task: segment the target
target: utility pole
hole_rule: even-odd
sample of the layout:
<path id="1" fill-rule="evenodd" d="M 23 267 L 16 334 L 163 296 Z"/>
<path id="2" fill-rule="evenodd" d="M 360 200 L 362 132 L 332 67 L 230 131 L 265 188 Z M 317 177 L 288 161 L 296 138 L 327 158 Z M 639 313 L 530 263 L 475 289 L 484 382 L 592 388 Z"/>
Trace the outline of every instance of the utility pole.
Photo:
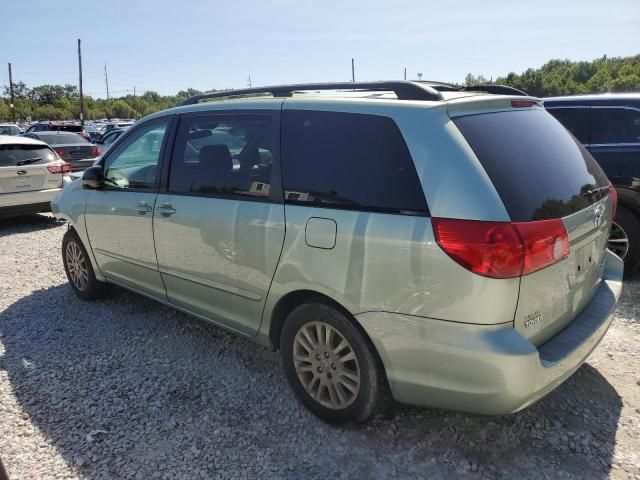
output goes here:
<path id="1" fill-rule="evenodd" d="M 404 69 L 404 78 L 405 82 L 407 78 L 406 74 L 407 72 L 406 66 Z"/>
<path id="2" fill-rule="evenodd" d="M 104 72 L 106 87 L 107 101 L 109 101 L 109 88 L 108 81 L 107 66 L 105 62 L 104 68 Z"/>
<path id="3" fill-rule="evenodd" d="M 14 95 L 12 77 L 12 67 L 10 62 L 9 61 L 8 66 L 10 89 L 10 97 L 11 101 L 10 105 L 11 115 L 11 121 L 15 123 L 14 99 Z"/>
<path id="4" fill-rule="evenodd" d="M 352 71 L 352 82 L 355 83 L 355 71 L 354 60 L 352 57 L 351 61 Z"/>
<path id="5" fill-rule="evenodd" d="M 133 91 L 133 96 L 136 97 L 136 87 L 134 84 Z"/>
<path id="6" fill-rule="evenodd" d="M 82 127 L 84 124 L 84 108 L 83 87 L 82 70 L 81 47 L 81 41 L 82 40 L 78 39 L 78 53 L 79 75 L 79 84 L 80 106 L 80 120 Z"/>

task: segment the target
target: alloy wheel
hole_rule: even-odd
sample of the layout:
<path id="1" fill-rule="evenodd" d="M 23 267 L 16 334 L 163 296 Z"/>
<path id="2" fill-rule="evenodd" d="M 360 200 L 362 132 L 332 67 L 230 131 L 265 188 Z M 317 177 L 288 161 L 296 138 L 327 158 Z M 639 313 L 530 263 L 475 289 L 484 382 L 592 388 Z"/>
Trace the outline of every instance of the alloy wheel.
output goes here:
<path id="1" fill-rule="evenodd" d="M 83 291 L 87 288 L 89 280 L 89 276 L 86 258 L 79 245 L 75 241 L 70 241 L 67 245 L 65 254 L 68 271 L 74 285 L 78 290 Z"/>
<path id="2" fill-rule="evenodd" d="M 298 378 L 310 396 L 324 407 L 337 410 L 346 408 L 355 401 L 360 390 L 360 370 L 356 356 L 349 342 L 333 327 L 326 323 L 314 321 L 304 324 L 298 331 L 294 339 L 293 352 L 293 361 Z"/>
<path id="3" fill-rule="evenodd" d="M 620 225 L 613 221 L 607 247 L 610 250 L 622 259 L 624 260 L 628 253 L 629 249 L 629 242 L 628 237 L 624 229 Z"/>

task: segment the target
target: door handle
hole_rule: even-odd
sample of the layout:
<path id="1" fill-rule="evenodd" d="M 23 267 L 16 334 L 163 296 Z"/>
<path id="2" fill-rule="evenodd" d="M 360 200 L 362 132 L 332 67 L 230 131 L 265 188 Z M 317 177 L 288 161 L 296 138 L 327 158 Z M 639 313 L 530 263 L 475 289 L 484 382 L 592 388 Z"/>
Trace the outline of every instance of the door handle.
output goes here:
<path id="1" fill-rule="evenodd" d="M 135 209 L 141 214 L 145 214 L 151 212 L 153 208 L 149 206 L 146 202 L 142 201 L 143 202 L 139 202 Z"/>
<path id="2" fill-rule="evenodd" d="M 156 207 L 155 211 L 165 217 L 170 216 L 176 213 L 176 210 L 171 207 L 173 206 L 169 203 L 164 203 L 163 205 Z"/>

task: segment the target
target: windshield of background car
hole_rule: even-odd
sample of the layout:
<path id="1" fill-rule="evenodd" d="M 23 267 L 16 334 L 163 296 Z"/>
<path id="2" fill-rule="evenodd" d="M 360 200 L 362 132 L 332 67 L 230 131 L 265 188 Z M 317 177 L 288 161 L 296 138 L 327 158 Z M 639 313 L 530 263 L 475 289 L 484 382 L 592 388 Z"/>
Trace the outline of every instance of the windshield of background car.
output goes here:
<path id="1" fill-rule="evenodd" d="M 491 179 L 513 221 L 526 221 L 562 218 L 585 208 L 598 198 L 588 193 L 607 186 L 609 182 L 600 167 L 582 145 L 552 116 L 544 110 L 535 108 L 524 110 L 471 115 L 454 118 L 454 122 L 472 148 Z"/>
<path id="2" fill-rule="evenodd" d="M 0 135 L 17 135 L 21 133 L 18 127 L 14 126 L 0 126 Z"/>
<path id="3" fill-rule="evenodd" d="M 10 144 L 6 145 L 0 145 L 0 167 L 11 167 L 47 163 L 56 160 L 56 155 L 50 148 L 40 145 L 15 145 Z"/>

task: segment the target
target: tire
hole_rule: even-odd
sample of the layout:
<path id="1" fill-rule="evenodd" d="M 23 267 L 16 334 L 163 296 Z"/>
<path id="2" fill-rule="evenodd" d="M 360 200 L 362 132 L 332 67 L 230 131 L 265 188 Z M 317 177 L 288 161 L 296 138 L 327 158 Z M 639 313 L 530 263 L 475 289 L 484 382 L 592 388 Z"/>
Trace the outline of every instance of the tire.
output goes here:
<path id="1" fill-rule="evenodd" d="M 84 300 L 95 300 L 104 297 L 108 290 L 108 284 L 97 280 L 86 250 L 83 245 L 77 234 L 73 229 L 69 229 L 64 235 L 62 245 L 62 255 L 64 267 L 69 283 L 77 296 Z"/>
<path id="2" fill-rule="evenodd" d="M 387 381 L 379 358 L 368 340 L 344 313 L 320 300 L 300 305 L 291 312 L 284 325 L 280 340 L 280 348 L 284 371 L 290 385 L 300 402 L 314 414 L 323 420 L 332 423 L 363 422 L 385 406 L 389 397 Z M 319 328 L 320 338 L 329 336 L 329 343 L 317 341 Z"/>
<path id="3" fill-rule="evenodd" d="M 609 240 L 608 248 L 622 257 L 623 252 L 620 245 L 625 245 L 623 241 L 626 237 L 628 248 L 623 258 L 625 265 L 625 273 L 633 273 L 638 267 L 640 263 L 640 218 L 632 211 L 623 207 L 619 206 L 617 210 Z"/>

